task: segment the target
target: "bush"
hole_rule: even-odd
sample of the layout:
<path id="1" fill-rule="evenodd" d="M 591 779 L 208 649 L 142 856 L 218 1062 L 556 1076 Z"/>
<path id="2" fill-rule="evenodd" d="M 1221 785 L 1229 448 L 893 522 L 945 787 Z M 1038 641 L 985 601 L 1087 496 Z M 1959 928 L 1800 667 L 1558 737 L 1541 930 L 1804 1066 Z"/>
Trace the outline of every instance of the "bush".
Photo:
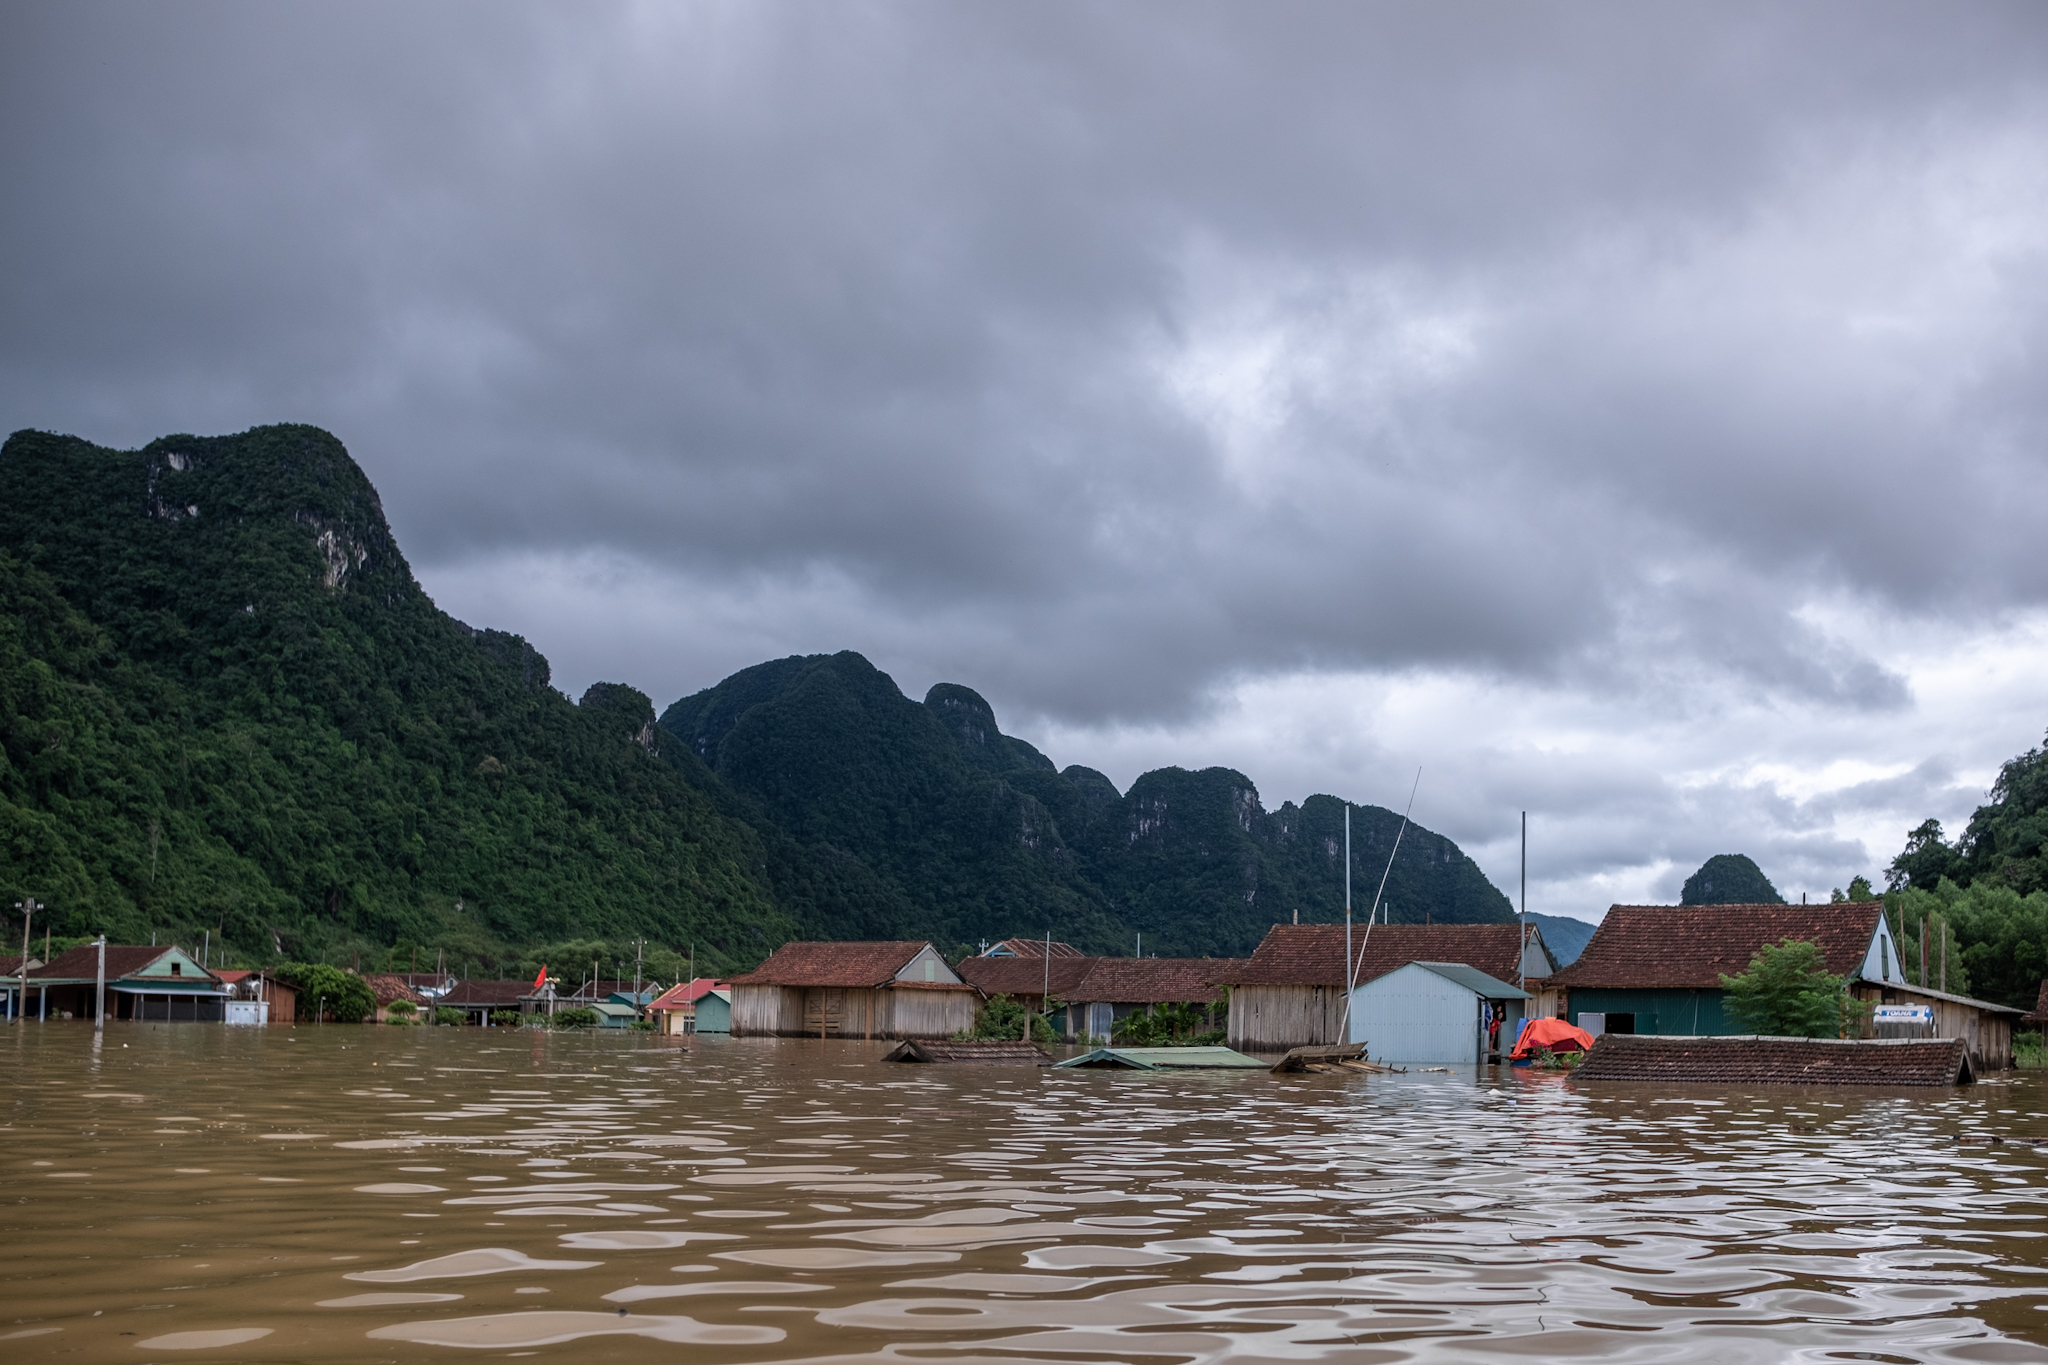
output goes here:
<path id="1" fill-rule="evenodd" d="M 394 1013 L 382 1022 L 390 1026 L 409 1027 L 418 1026 L 418 1020 L 414 1017 Z"/>
<path id="2" fill-rule="evenodd" d="M 2038 1032 L 2024 1032 L 2013 1035 L 2013 1046 L 2015 1065 L 2020 1068 L 2035 1069 L 2048 1068 L 2048 1043 L 2044 1043 L 2043 1033 Z"/>
<path id="3" fill-rule="evenodd" d="M 1135 1047 L 1158 1046 L 1207 1046 L 1223 1041 L 1225 1032 L 1210 1027 L 1206 1011 L 1190 1003 L 1156 1004 L 1149 1013 L 1129 1015 L 1113 1024 L 1112 1036 L 1117 1043 Z"/>
<path id="4" fill-rule="evenodd" d="M 641 1031 L 654 1031 L 656 1026 L 653 1020 L 638 1019 L 631 1022 L 629 1027 Z"/>
<path id="5" fill-rule="evenodd" d="M 513 1009 L 502 1009 L 493 1012 L 490 1017 L 493 1025 L 505 1027 L 515 1027 L 521 1024 L 523 1017 L 519 1010 Z"/>
<path id="6" fill-rule="evenodd" d="M 410 1001 L 402 999 L 393 1002 L 388 1008 L 388 1014 L 394 1016 L 411 1016 L 417 1012 L 417 1007 Z"/>
<path id="7" fill-rule="evenodd" d="M 998 994 L 990 999 L 977 1013 L 974 1025 L 961 1036 L 963 1040 L 1014 1041 L 1023 1039 L 1026 1010 L 1021 1003 L 1005 995 Z M 1056 1044 L 1058 1040 L 1049 1023 L 1041 1014 L 1032 1013 L 1030 1025 L 1032 1041 L 1048 1045 Z"/>
<path id="8" fill-rule="evenodd" d="M 455 1008 L 442 1006 L 434 1010 L 433 1018 L 436 1025 L 460 1026 L 465 1022 L 466 1017 L 463 1011 Z"/>
<path id="9" fill-rule="evenodd" d="M 600 1017 L 597 1011 L 588 1007 L 576 1007 L 557 1011 L 552 1017 L 551 1026 L 558 1029 L 579 1029 L 595 1027 L 600 1023 Z"/>

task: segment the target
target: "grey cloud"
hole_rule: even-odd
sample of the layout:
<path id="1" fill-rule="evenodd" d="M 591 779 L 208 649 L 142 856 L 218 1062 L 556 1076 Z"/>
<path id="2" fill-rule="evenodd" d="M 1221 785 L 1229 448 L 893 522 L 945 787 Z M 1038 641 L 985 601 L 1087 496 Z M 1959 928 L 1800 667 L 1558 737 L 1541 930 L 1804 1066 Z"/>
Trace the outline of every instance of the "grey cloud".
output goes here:
<path id="1" fill-rule="evenodd" d="M 2043 299 L 2040 185 L 2019 168 L 2048 141 L 2039 10 L 1922 5 L 1478 6 L 741 6 L 555 9 L 539 5 L 15 8 L 0 23 L 0 146 L 11 185 L 0 240 L 21 268 L 0 282 L 0 416 L 117 442 L 287 418 L 332 426 L 369 468 L 425 577 L 524 553 L 625 555 L 684 595 L 780 602 L 792 648 L 890 647 L 885 661 L 973 681 L 1017 716 L 1184 721 L 1229 679 L 1299 670 L 1458 668 L 1602 691 L 1757 689 L 1856 711 L 1898 709 L 1909 697 L 1883 661 L 1818 636 L 1799 613 L 1826 593 L 1949 618 L 2042 604 L 2048 581 L 2027 511 L 2045 494 L 2040 386 L 2030 380 Z M 728 651 L 679 642 L 679 688 Z M 1976 249 L 1970 270 L 1930 252 Z"/>

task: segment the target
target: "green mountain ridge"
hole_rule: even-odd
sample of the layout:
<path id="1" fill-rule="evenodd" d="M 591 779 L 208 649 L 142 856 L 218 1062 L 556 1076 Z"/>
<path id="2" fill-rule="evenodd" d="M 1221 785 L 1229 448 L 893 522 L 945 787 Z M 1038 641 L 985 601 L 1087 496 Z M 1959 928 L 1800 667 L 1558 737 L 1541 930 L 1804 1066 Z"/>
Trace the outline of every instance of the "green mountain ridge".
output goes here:
<path id="1" fill-rule="evenodd" d="M 447 952 L 459 968 L 485 970 L 642 938 L 719 971 L 746 967 L 789 937 L 932 937 L 949 947 L 1046 929 L 1094 951 L 1124 951 L 1141 931 L 1148 952 L 1245 953 L 1274 920 L 1341 914 L 1341 802 L 1320 796 L 1267 813 L 1249 779 L 1225 769 L 1148 772 L 1125 793 L 1089 768 L 1064 769 L 1001 729 L 973 689 L 940 683 L 918 704 L 856 653 L 782 659 L 747 669 L 656 714 L 644 692 L 599 682 L 575 704 L 552 687 L 547 660 L 519 635 L 470 628 L 435 607 L 410 573 L 368 480 L 335 438 L 311 426 L 270 426 L 228 437 L 167 436 L 138 451 L 109 450 L 72 437 L 20 431 L 0 447 L 0 888 L 47 902 L 56 934 L 226 941 L 242 959 L 407 960 L 407 946 Z M 1451 841 L 1411 826 L 1388 886 L 1396 920 L 1506 920 L 1509 904 Z M 1354 876 L 1369 889 L 1400 822 L 1391 812 L 1362 806 L 1354 811 Z"/>

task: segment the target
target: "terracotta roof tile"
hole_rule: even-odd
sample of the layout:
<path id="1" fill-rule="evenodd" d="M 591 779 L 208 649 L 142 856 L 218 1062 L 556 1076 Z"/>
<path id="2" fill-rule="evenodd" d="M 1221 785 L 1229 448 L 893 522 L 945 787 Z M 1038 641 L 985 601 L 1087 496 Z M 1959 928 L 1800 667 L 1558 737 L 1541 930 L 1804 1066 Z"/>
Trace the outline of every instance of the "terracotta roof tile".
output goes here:
<path id="1" fill-rule="evenodd" d="M 733 986 L 811 986 L 871 989 L 886 984 L 929 943 L 924 940 L 865 942 L 792 942 L 778 949 L 754 971 L 730 979 Z"/>
<path id="2" fill-rule="evenodd" d="M 670 988 L 649 1004 L 649 1010 L 667 1010 L 692 1005 L 715 990 L 729 990 L 728 983 L 714 978 L 698 978 L 691 981 L 682 982 Z"/>
<path id="3" fill-rule="evenodd" d="M 911 1040 L 905 1042 L 884 1057 L 883 1061 L 949 1064 L 1052 1066 L 1053 1058 L 1038 1045 L 1021 1041 L 973 1041 Z"/>
<path id="4" fill-rule="evenodd" d="M 1608 1034 L 1601 1036 L 1572 1075 L 1574 1081 L 1634 1081 L 1667 1084 L 1949 1086 L 1972 1079 L 1964 1040 L 1808 1040 L 1744 1036 L 1692 1038 Z"/>
<path id="5" fill-rule="evenodd" d="M 1143 1003 L 1210 1003 L 1223 999 L 1221 982 L 1237 973 L 1244 966 L 1241 959 L 1191 958 L 1097 958 L 1088 973 L 1068 994 L 1069 999 L 1080 1002 Z"/>
<path id="6" fill-rule="evenodd" d="M 1056 955 L 1049 961 L 1043 958 L 971 956 L 959 963 L 956 969 L 961 977 L 987 995 L 1038 996 L 1046 989 L 1046 979 L 1049 973 L 1051 993 L 1057 998 L 1067 998 L 1099 959 L 1084 956 L 1064 957 Z"/>
<path id="7" fill-rule="evenodd" d="M 521 999 L 531 993 L 531 981 L 464 980 L 457 982 L 447 994 L 434 1001 L 434 1005 L 459 1008 L 484 1006 L 511 1008 L 517 1007 Z"/>
<path id="8" fill-rule="evenodd" d="M 2023 1022 L 2036 1023 L 2048 1022 L 2048 979 L 2044 979 L 2040 986 L 2036 1004 L 2032 1012 L 2023 1016 Z"/>
<path id="9" fill-rule="evenodd" d="M 1519 925 L 1389 925 L 1375 925 L 1368 934 L 1361 926 L 1353 929 L 1353 946 L 1360 985 L 1415 961 L 1462 963 L 1510 984 L 1520 984 Z M 1345 927 L 1340 925 L 1274 925 L 1249 960 L 1242 961 L 1235 975 L 1223 978 L 1233 985 L 1343 985 Z"/>
<path id="10" fill-rule="evenodd" d="M 1828 971 L 1845 975 L 1860 968 L 1875 932 L 1882 903 L 1871 901 L 1807 905 L 1612 906 L 1577 960 L 1551 978 L 1551 985 L 1588 988 L 1719 989 L 1721 976 L 1742 973 L 1760 948 L 1789 938 L 1816 942 L 1822 948 Z"/>
<path id="11" fill-rule="evenodd" d="M 388 1006 L 402 999 L 416 1006 L 425 1006 L 428 999 L 407 985 L 402 976 L 389 974 L 364 974 L 362 979 L 370 988 L 380 1007 Z"/>

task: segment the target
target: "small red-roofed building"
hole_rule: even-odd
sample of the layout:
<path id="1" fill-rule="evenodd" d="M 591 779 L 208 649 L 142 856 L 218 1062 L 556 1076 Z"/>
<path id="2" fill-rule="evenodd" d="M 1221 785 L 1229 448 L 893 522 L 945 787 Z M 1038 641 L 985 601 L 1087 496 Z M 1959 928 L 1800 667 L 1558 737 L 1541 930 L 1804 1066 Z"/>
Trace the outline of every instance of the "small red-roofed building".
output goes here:
<path id="1" fill-rule="evenodd" d="M 1227 1007 L 1228 993 L 1221 983 L 1238 973 L 1245 963 L 1239 959 L 1193 958 L 1128 958 L 1106 957 L 1093 960 L 1090 970 L 1071 991 L 1069 1016 L 1080 1031 L 1095 1038 L 1111 1039 L 1116 1021 L 1166 1005 L 1189 1005 L 1213 1014 Z"/>
<path id="2" fill-rule="evenodd" d="M 230 992 L 220 979 L 179 947 L 107 945 L 103 951 L 107 1017 L 114 1019 L 165 1022 L 221 1022 Z M 39 1005 L 50 1018 L 92 1019 L 98 1010 L 101 950 L 95 943 L 72 948 L 28 973 L 29 990 L 46 996 Z"/>
<path id="3" fill-rule="evenodd" d="M 1079 998 L 1075 991 L 1101 959 L 1076 954 L 1044 956 L 1042 940 L 1038 941 L 1039 956 L 989 954 L 965 958 L 957 967 L 958 974 L 987 998 L 1002 996 L 1016 1001 L 1029 1011 L 1044 1015 L 1048 997 L 1056 1007 L 1047 1020 L 1056 1033 L 1072 1037 L 1080 1023 L 1080 1012 L 1071 1008 Z"/>
<path id="4" fill-rule="evenodd" d="M 947 1038 L 973 1025 L 980 992 L 961 978 L 928 940 L 866 942 L 792 942 L 781 947 L 754 971 L 731 978 L 733 1036 L 847 1037 L 874 1039 Z"/>
<path id="5" fill-rule="evenodd" d="M 430 1016 L 429 999 L 411 987 L 401 974 L 368 973 L 361 978 L 371 990 L 378 1004 L 373 1019 L 377 1023 L 388 1023 L 395 1019 L 407 1022 L 425 1022 Z M 402 1002 L 411 1008 L 394 1011 L 393 1006 Z"/>
<path id="6" fill-rule="evenodd" d="M 655 998 L 648 1006 L 648 1012 L 657 1022 L 657 1031 L 668 1034 L 709 1033 L 726 1034 L 731 1032 L 731 988 L 729 983 L 712 978 L 699 978 L 680 983 Z"/>

